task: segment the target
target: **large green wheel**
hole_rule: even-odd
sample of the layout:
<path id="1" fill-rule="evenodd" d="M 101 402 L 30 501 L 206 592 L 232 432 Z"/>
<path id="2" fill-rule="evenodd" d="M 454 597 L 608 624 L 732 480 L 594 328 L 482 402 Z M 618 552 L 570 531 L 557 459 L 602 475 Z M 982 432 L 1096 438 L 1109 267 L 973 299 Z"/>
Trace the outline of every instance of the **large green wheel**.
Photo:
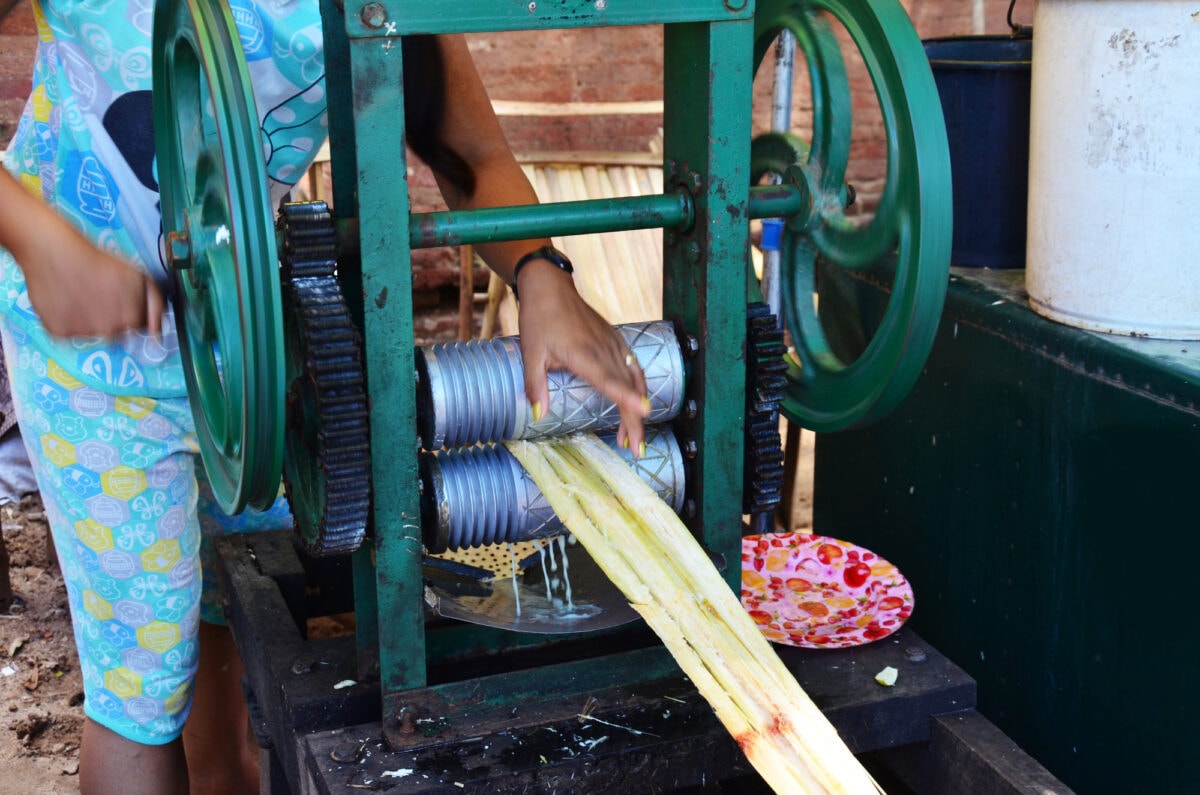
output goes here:
<path id="1" fill-rule="evenodd" d="M 155 133 L 164 233 L 174 280 L 176 321 L 201 454 L 218 504 L 228 512 L 269 506 L 278 495 L 283 454 L 285 373 L 281 302 L 275 236 L 254 99 L 244 57 L 228 5 L 220 0 L 158 0 L 155 7 L 153 48 Z"/>
<path id="2" fill-rule="evenodd" d="M 813 122 L 810 142 L 788 133 L 771 133 L 753 141 L 751 174 L 756 181 L 769 171 L 800 188 L 806 199 L 804 211 L 787 220 L 781 254 L 784 322 L 792 336 L 798 361 L 791 364 L 782 412 L 790 419 L 815 430 L 834 430 L 872 422 L 890 411 L 912 388 L 929 354 L 942 309 L 948 277 L 952 224 L 950 164 L 942 110 L 924 49 L 903 9 L 896 0 L 761 0 L 756 11 L 755 63 L 759 65 L 778 33 L 790 29 L 806 59 L 812 94 Z M 812 300 L 818 259 L 849 269 L 860 269 L 893 259 L 896 263 L 892 294 L 882 320 L 863 353 L 854 362 L 845 363 L 830 349 Z M 845 64 L 828 20 L 839 23 L 859 52 L 875 89 L 886 133 L 886 183 L 873 219 L 862 227 L 845 217 L 845 178 L 851 140 L 852 106 Z"/>

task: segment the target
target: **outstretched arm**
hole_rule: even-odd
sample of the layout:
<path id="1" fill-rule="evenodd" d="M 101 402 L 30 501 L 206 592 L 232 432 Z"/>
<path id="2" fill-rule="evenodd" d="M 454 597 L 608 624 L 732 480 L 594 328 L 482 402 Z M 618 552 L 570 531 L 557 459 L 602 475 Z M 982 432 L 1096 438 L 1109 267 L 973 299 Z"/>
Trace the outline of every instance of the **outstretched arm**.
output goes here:
<path id="1" fill-rule="evenodd" d="M 577 293 L 571 276 L 545 260 L 533 260 L 521 269 L 519 319 L 527 396 L 537 411 L 548 404 L 547 371 L 564 367 L 593 385 L 616 404 L 622 417 L 619 441 L 638 452 L 645 441 L 642 421 L 648 409 L 644 376 L 636 361 L 627 364 L 629 350 L 622 337 Z M 446 69 L 447 106 L 443 130 L 444 141 L 468 162 L 476 176 L 476 190 L 469 197 L 435 173 L 448 205 L 452 210 L 533 204 L 539 200 L 508 147 L 463 36 L 439 37 Z M 551 243 L 547 238 L 482 244 L 477 247 L 484 260 L 507 283 L 511 283 L 514 265 L 524 254 Z"/>
<path id="2" fill-rule="evenodd" d="M 166 302 L 154 282 L 134 266 L 95 247 L 65 219 L 25 189 L 6 170 L 0 170 L 0 242 L 13 256 L 25 275 L 30 300 L 48 332 L 56 336 L 113 336 L 128 329 L 148 327 L 152 333 L 159 333 Z"/>

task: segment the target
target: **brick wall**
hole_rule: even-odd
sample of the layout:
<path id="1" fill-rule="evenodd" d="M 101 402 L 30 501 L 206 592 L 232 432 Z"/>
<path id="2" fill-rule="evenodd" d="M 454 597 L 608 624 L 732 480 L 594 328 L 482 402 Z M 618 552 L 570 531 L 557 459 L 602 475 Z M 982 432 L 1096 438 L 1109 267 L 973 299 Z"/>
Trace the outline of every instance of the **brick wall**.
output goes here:
<path id="1" fill-rule="evenodd" d="M 633 28 L 477 34 L 470 37 L 471 49 L 492 97 L 497 100 L 555 102 L 625 102 L 662 99 L 662 28 L 650 26 Z M 500 119 L 514 149 L 520 152 L 569 151 L 645 151 L 661 126 L 662 118 L 653 114 L 632 115 L 553 116 L 542 118 L 507 116 Z M 8 143 L 29 87 L 29 67 L 34 45 L 34 29 L 28 0 L 18 0 L 0 22 L 0 148 Z M 879 190 L 884 166 L 882 124 L 869 83 L 851 61 L 850 74 L 854 95 L 854 129 L 848 178 L 859 193 L 858 211 L 869 211 Z M 457 259 L 452 251 L 418 251 L 413 263 L 422 338 L 452 335 L 457 326 Z M 1007 32 L 1005 19 L 1008 3 L 1000 0 L 903 0 L 920 35 L 924 37 Z M 754 128 L 759 132 L 769 125 L 772 62 L 769 55 L 755 82 Z M 412 175 L 413 204 L 418 209 L 435 209 L 441 204 L 429 173 L 418 167 Z M 810 123 L 811 112 L 800 76 L 793 114 L 794 125 L 802 130 Z M 1020 3 L 1015 15 L 1018 22 L 1031 22 L 1032 3 Z M 1 11 L 13 0 L 0 0 Z"/>
<path id="2" fill-rule="evenodd" d="M 0 11 L 6 12 L 0 18 L 0 149 L 6 147 L 15 130 L 16 122 L 24 106 L 25 100 L 31 88 L 30 70 L 36 42 L 36 32 L 28 0 L 20 0 L 14 4 L 7 0 L 0 0 Z"/>

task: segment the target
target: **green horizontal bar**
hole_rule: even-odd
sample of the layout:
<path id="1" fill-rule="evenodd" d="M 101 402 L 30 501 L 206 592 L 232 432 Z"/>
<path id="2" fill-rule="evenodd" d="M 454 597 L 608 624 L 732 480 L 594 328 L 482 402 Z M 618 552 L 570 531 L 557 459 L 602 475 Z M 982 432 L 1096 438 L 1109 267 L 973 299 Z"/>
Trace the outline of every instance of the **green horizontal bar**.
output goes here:
<path id="1" fill-rule="evenodd" d="M 694 22 L 715 22 L 753 18 L 754 0 L 535 0 L 376 0 L 353 0 L 345 5 L 348 33 L 353 38 L 431 33 L 453 33 L 603 27 Z M 377 13 L 364 15 L 375 23 L 373 27 L 364 23 L 363 8 L 369 4 L 381 6 L 386 13 L 382 20 Z"/>
<path id="2" fill-rule="evenodd" d="M 681 191 L 662 195 L 537 204 L 527 206 L 414 214 L 409 223 L 410 245 L 413 249 L 534 238 L 659 228 L 683 231 L 691 227 L 694 212 L 690 195 Z M 794 217 L 804 210 L 804 201 L 798 188 L 788 185 L 752 187 L 749 200 L 749 218 Z M 343 233 L 343 241 L 353 235 Z"/>
<path id="3" fill-rule="evenodd" d="M 753 219 L 766 218 L 793 218 L 809 210 L 807 203 L 798 187 L 786 184 L 782 185 L 758 186 L 750 188 L 749 205 L 749 217 Z"/>
<path id="4" fill-rule="evenodd" d="M 654 228 L 687 229 L 692 223 L 691 198 L 683 191 L 661 195 L 574 201 L 489 209 L 413 214 L 409 224 L 411 248 L 420 248 L 558 236 Z"/>

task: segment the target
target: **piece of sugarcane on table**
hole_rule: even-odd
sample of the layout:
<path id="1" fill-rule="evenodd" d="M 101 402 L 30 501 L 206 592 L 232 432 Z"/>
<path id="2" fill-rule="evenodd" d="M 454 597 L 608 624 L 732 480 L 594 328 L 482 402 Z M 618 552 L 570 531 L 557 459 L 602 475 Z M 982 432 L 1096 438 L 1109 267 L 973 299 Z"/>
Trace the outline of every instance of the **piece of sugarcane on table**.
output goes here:
<path id="1" fill-rule="evenodd" d="M 566 437 L 506 443 L 566 525 L 659 637 L 765 781 L 778 793 L 873 793 L 882 791 L 844 744 L 832 726 L 784 666 L 694 537 L 669 507 L 614 452 L 589 433 Z"/>

